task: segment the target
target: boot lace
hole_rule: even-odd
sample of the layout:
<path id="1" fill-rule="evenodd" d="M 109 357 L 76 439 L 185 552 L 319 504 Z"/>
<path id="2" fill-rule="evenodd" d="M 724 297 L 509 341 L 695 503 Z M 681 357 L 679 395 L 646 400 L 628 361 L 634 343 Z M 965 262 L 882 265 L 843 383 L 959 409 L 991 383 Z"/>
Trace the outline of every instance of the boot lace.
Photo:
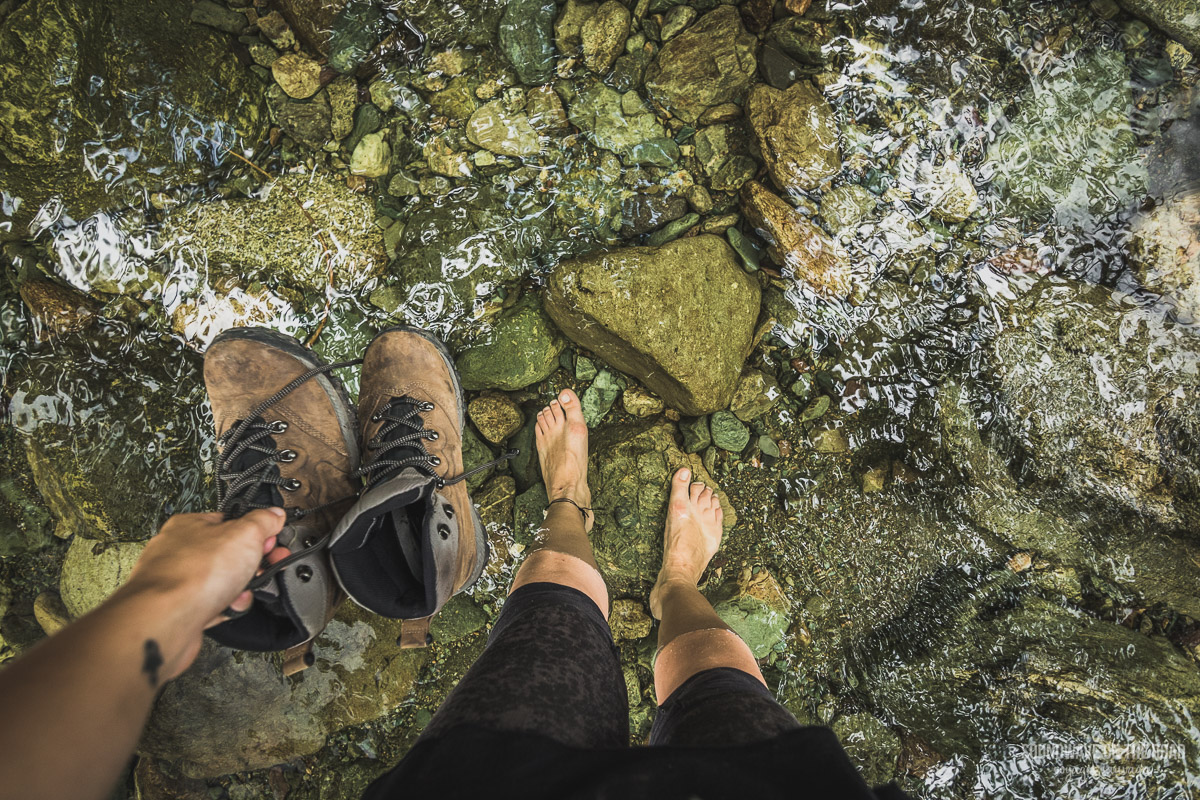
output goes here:
<path id="1" fill-rule="evenodd" d="M 422 414 L 434 411 L 434 403 L 405 396 L 391 398 L 370 420 L 384 423 L 366 446 L 376 456 L 362 465 L 356 474 L 365 478 L 368 490 L 406 468 L 412 468 L 434 480 L 438 488 L 458 483 L 477 473 L 495 466 L 520 454 L 518 449 L 510 449 L 499 457 L 454 477 L 441 478 L 434 469 L 441 465 L 441 458 L 427 451 L 425 442 L 439 439 L 438 431 L 426 428 Z"/>
<path id="2" fill-rule="evenodd" d="M 270 487 L 274 486 L 289 492 L 299 489 L 302 485 L 298 479 L 281 477 L 277 464 L 293 461 L 298 455 L 294 450 L 277 448 L 270 437 L 287 431 L 288 423 L 282 420 L 266 420 L 263 415 L 273 406 L 313 377 L 341 368 L 355 365 L 362 362 L 355 360 L 314 367 L 294 379 L 274 394 L 254 407 L 245 417 L 218 438 L 221 452 L 216 461 L 217 507 L 227 520 L 242 516 L 252 510 L 274 506 Z M 342 498 L 315 507 L 286 509 L 290 519 L 300 518 L 348 499 Z"/>

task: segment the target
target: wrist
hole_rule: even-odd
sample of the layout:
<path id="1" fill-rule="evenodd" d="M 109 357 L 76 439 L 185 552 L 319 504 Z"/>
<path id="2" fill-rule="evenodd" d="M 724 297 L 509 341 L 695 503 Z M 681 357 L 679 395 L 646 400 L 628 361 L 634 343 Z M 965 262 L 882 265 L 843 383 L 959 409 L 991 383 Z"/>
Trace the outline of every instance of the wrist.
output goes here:
<path id="1" fill-rule="evenodd" d="M 161 671 L 164 681 L 182 671 L 181 663 L 194 656 L 195 647 L 208 620 L 203 618 L 185 592 L 175 587 L 157 585 L 152 581 L 139 580 L 136 576 L 116 591 L 105 605 L 111 608 L 129 628 L 131 635 L 138 639 L 141 646 L 156 650 L 162 662 Z"/>

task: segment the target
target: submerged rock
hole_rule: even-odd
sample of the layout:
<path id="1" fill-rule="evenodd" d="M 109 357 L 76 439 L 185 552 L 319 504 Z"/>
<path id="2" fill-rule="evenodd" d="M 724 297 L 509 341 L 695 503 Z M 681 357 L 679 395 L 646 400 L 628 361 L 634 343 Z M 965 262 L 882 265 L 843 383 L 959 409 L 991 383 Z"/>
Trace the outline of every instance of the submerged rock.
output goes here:
<path id="1" fill-rule="evenodd" d="M 716 486 L 698 456 L 687 456 L 677 448 L 670 424 L 641 422 L 608 426 L 593 432 L 588 480 L 592 493 L 592 506 L 596 513 L 595 526 L 590 535 L 598 564 L 614 593 L 644 592 L 652 584 L 661 565 L 662 541 L 672 474 L 684 465 L 693 471 L 693 480 Z M 729 532 L 736 524 L 736 515 L 725 494 L 717 489 L 724 513 L 723 527 Z"/>
<path id="2" fill-rule="evenodd" d="M 144 547 L 143 542 L 125 542 L 103 543 L 77 535 L 72 541 L 62 565 L 59 587 L 61 602 L 72 618 L 79 618 L 99 605 L 118 588 L 126 582 Z"/>
<path id="3" fill-rule="evenodd" d="M 627 114 L 623 109 L 622 94 L 596 80 L 582 88 L 569 106 L 570 122 L 585 132 L 590 140 L 598 147 L 624 156 L 640 143 L 665 138 L 665 132 L 661 124 L 643 105 L 629 107 L 634 113 Z"/>
<path id="4" fill-rule="evenodd" d="M 1038 80 L 1040 84 L 1026 93 L 1008 130 L 990 147 L 984 169 L 1003 193 L 1006 213 L 1020 215 L 1037 214 L 1053 211 L 1060 221 L 1073 221 L 1089 213 L 1110 213 L 1128 206 L 1145 188 L 1145 166 L 1138 160 L 1130 116 L 1133 111 L 1128 69 L 1122 52 L 1103 50 L 1088 54 L 1077 53 L 1071 61 L 1058 62 Z"/>
<path id="5" fill-rule="evenodd" d="M 524 419 L 520 408 L 505 395 L 498 393 L 486 392 L 471 401 L 468 407 L 468 415 L 484 439 L 494 444 L 499 444 L 518 431 L 522 426 Z"/>
<path id="6" fill-rule="evenodd" d="M 544 380 L 557 369 L 559 356 L 566 345 L 565 340 L 547 317 L 536 294 L 528 293 L 512 307 L 502 312 L 491 325 L 490 331 L 483 334 L 457 357 L 457 365 L 464 388 L 468 390 L 493 389 L 516 391 Z"/>
<path id="7" fill-rule="evenodd" d="M 630 28 L 631 15 L 627 7 L 617 0 L 607 0 L 582 24 L 580 34 L 585 66 L 593 71 L 603 75 L 609 72 L 618 56 L 623 52 Z"/>
<path id="8" fill-rule="evenodd" d="M 322 293 L 329 283 L 329 269 L 332 265 L 334 287 L 346 289 L 356 288 L 381 271 L 386 261 L 382 232 L 375 224 L 375 206 L 369 198 L 349 190 L 344 181 L 327 174 L 310 175 L 286 175 L 264 185 L 253 197 L 195 203 L 172 208 L 164 219 L 161 241 L 202 274 L 215 272 L 243 282 L 258 277 L 272 285 L 285 284 Z M 304 204 L 313 223 L 300 208 Z"/>
<path id="9" fill-rule="evenodd" d="M 774 182 L 784 192 L 815 189 L 841 171 L 841 161 L 838 131 L 831 107 L 818 90 L 808 81 L 798 81 L 785 91 L 763 85 L 756 86 L 748 98 L 746 112 Z"/>
<path id="10" fill-rule="evenodd" d="M 230 36 L 189 21 L 189 5 L 166 0 L 115 0 L 101 4 L 84 0 L 51 0 L 20 5 L 0 21 L 0 166 L 6 195 L 21 202 L 5 202 L 12 225 L 0 225 L 0 240 L 28 238 L 31 222 L 40 213 L 38 229 L 64 218 L 80 220 L 100 210 L 141 203 L 145 194 L 206 180 L 211 170 L 227 161 L 226 149 L 253 149 L 266 133 L 267 121 L 263 84 L 240 64 L 230 49 Z"/>
<path id="11" fill-rule="evenodd" d="M 740 196 L 743 211 L 750 223 L 768 244 L 767 254 L 779 265 L 827 299 L 845 299 L 855 290 L 854 275 L 842 248 L 814 224 L 785 202 L 755 181 L 748 181 L 742 188 Z"/>
<path id="12" fill-rule="evenodd" d="M 188 671 L 165 687 L 156 704 L 140 746 L 141 753 L 177 762 L 184 773 L 194 777 L 209 777 L 272 766 L 318 750 L 329 734 L 346 726 L 368 722 L 387 713 L 407 698 L 428 651 L 397 649 L 401 622 L 371 615 L 349 601 L 314 643 L 315 664 L 298 677 L 288 678 L 281 675 L 277 654 L 234 651 L 206 639 L 197 659 Z"/>
<path id="13" fill-rule="evenodd" d="M 528 84 L 540 84 L 552 79 L 554 72 L 553 66 L 554 50 L 552 42 L 552 30 L 556 9 L 555 0 L 510 0 L 499 23 L 499 46 L 512 64 L 522 82 Z"/>
<path id="14" fill-rule="evenodd" d="M 1193 0 L 1118 0 L 1125 9 L 1149 22 L 1173 38 L 1177 40 L 1194 53 L 1200 53 L 1200 15 Z"/>
<path id="15" fill-rule="evenodd" d="M 502 100 L 494 100 L 475 110 L 468 121 L 466 130 L 468 138 L 476 145 L 499 155 L 522 157 L 537 155 L 541 150 L 540 140 L 528 117 L 522 112 L 510 113 Z"/>
<path id="16" fill-rule="evenodd" d="M 660 248 L 627 248 L 562 262 L 549 277 L 544 303 L 551 318 L 577 344 L 638 379 L 671 406 L 688 415 L 698 415 L 725 408 L 732 397 L 745 359 L 750 351 L 760 300 L 759 285 L 739 267 L 736 257 L 724 240 L 710 234 L 675 241 Z"/>
<path id="17" fill-rule="evenodd" d="M 563 55 L 570 55 L 581 45 L 583 24 L 597 11 L 599 3 L 585 0 L 567 0 L 557 18 L 554 25 L 555 42 L 559 53 Z"/>
<path id="18" fill-rule="evenodd" d="M 1167 199 L 1150 210 L 1139 214 L 1131 224 L 1130 255 L 1139 280 L 1146 288 L 1169 297 L 1183 316 L 1193 321 L 1200 321 L 1200 190 L 1192 190 Z"/>
<path id="19" fill-rule="evenodd" d="M 646 89 L 656 101 L 686 122 L 693 123 L 709 107 L 742 99 L 755 73 L 755 37 L 746 31 L 735 7 L 723 5 L 707 13 L 680 34 L 666 43 L 648 69 L 646 77 Z"/>

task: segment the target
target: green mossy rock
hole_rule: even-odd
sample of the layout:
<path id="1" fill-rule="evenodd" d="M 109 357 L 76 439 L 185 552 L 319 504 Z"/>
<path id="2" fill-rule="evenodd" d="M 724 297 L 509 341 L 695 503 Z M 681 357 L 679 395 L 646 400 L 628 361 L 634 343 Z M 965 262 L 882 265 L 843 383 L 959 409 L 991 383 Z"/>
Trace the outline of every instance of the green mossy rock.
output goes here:
<path id="1" fill-rule="evenodd" d="M 457 366 L 464 388 L 471 391 L 489 389 L 516 391 L 544 380 L 558 368 L 558 357 L 567 344 L 543 310 L 539 299 L 534 293 L 529 293 L 499 315 L 488 332 L 483 334 L 457 358 Z"/>
<path id="2" fill-rule="evenodd" d="M 1200 53 L 1200 17 L 1194 0 L 1119 0 L 1120 4 L 1130 12 L 1144 19 L 1178 41 L 1194 53 Z"/>
<path id="3" fill-rule="evenodd" d="M 542 84 L 554 76 L 554 60 L 553 27 L 557 4 L 552 0 L 509 0 L 499 24 L 499 46 L 512 64 L 522 82 L 528 84 Z"/>
<path id="4" fill-rule="evenodd" d="M 765 658 L 773 647 L 783 641 L 790 621 L 786 614 L 749 595 L 738 595 L 733 598 L 717 604 L 714 609 L 724 622 L 730 626 L 749 646 L 755 658 Z"/>
<path id="5" fill-rule="evenodd" d="M 653 582 L 661 565 L 661 545 L 672 476 L 678 468 L 686 466 L 692 470 L 695 480 L 716 486 L 698 457 L 686 455 L 676 445 L 672 425 L 661 423 L 623 424 L 604 427 L 594 432 L 588 479 L 593 495 L 592 505 L 596 518 L 591 536 L 597 561 L 614 593 L 637 593 L 643 591 Z M 727 532 L 736 524 L 736 515 L 726 496 L 718 490 L 724 512 L 724 525 Z"/>
<path id="6" fill-rule="evenodd" d="M 727 407 L 734 393 L 743 364 L 752 347 L 761 294 L 759 285 L 742 270 L 734 252 L 723 239 L 710 234 L 675 241 L 660 248 L 640 247 L 621 249 L 562 262 L 550 275 L 543 302 L 552 320 L 581 348 L 595 352 L 602 360 L 633 376 L 678 411 L 694 417 Z"/>
<path id="7" fill-rule="evenodd" d="M 239 64 L 230 47 L 233 37 L 189 21 L 190 6 L 169 0 L 51 0 L 21 4 L 0 26 L 0 188 L 22 201 L 10 227 L 0 228 L 0 240 L 26 238 L 33 217 L 52 197 L 61 200 L 61 214 L 80 220 L 100 210 L 142 203 L 142 193 L 205 181 L 212 169 L 228 160 L 224 148 L 252 148 L 266 135 L 267 119 L 263 84 Z"/>
<path id="8" fill-rule="evenodd" d="M 189 204 L 172 209 L 164 219 L 162 236 L 165 242 L 187 242 L 189 247 L 180 251 L 180 259 L 197 258 L 194 268 L 202 272 L 214 272 L 234 279 L 244 286 L 255 277 L 272 286 L 283 284 L 323 295 L 328 283 L 329 258 L 332 259 L 334 288 L 351 291 L 381 272 L 386 263 L 382 231 L 375 224 L 376 211 L 371 200 L 348 189 L 344 180 L 328 174 L 308 175 L 288 175 L 266 184 L 251 197 Z M 304 204 L 324 235 L 331 251 L 327 257 L 318 230 L 305 216 L 297 201 Z"/>
<path id="9" fill-rule="evenodd" d="M 63 604 L 72 618 L 78 618 L 98 606 L 127 580 L 145 545 L 140 542 L 119 542 L 107 544 L 76 536 L 72 541 L 62 565 L 59 588 Z"/>
<path id="10" fill-rule="evenodd" d="M 324 743 L 327 735 L 346 726 L 370 721 L 389 712 L 406 698 L 429 651 L 397 649 L 401 623 L 370 614 L 348 601 L 314 643 L 315 664 L 298 676 L 289 679 L 281 674 L 278 654 L 233 651 L 206 639 L 198 658 L 186 673 L 164 687 L 141 742 L 141 753 L 177 762 L 185 774 L 196 777 L 213 777 L 232 772 L 263 768 L 317 751 Z"/>
<path id="11" fill-rule="evenodd" d="M 729 5 L 723 5 L 704 15 L 682 33 L 665 44 L 647 70 L 646 89 L 656 101 L 688 123 L 694 123 L 707 108 L 743 98 L 756 70 L 756 38 L 746 31 L 736 8 Z"/>

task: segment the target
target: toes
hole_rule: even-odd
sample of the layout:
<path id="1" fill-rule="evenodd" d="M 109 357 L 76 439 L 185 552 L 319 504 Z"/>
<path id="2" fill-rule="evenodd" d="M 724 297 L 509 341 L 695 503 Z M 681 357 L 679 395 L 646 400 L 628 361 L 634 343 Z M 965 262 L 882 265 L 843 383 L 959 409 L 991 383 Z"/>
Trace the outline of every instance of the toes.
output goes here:
<path id="1" fill-rule="evenodd" d="M 680 469 L 675 473 L 674 478 L 675 481 L 680 484 L 686 484 L 691 478 L 691 471 L 685 467 Z"/>
<path id="2" fill-rule="evenodd" d="M 711 488 L 706 485 L 701 492 L 698 499 L 701 504 L 710 504 L 714 498 L 714 494 Z"/>
<path id="3" fill-rule="evenodd" d="M 702 483 L 696 482 L 691 484 L 690 491 L 690 497 L 693 502 L 698 502 L 706 486 Z"/>
<path id="4" fill-rule="evenodd" d="M 552 400 L 548 408 L 548 413 L 554 423 L 561 423 L 564 418 L 564 413 L 558 400 Z"/>
<path id="5" fill-rule="evenodd" d="M 559 395 L 558 402 L 560 402 L 566 418 L 569 422 L 578 423 L 583 423 L 584 421 L 581 408 L 581 404 L 578 397 L 572 389 L 565 389 Z"/>

